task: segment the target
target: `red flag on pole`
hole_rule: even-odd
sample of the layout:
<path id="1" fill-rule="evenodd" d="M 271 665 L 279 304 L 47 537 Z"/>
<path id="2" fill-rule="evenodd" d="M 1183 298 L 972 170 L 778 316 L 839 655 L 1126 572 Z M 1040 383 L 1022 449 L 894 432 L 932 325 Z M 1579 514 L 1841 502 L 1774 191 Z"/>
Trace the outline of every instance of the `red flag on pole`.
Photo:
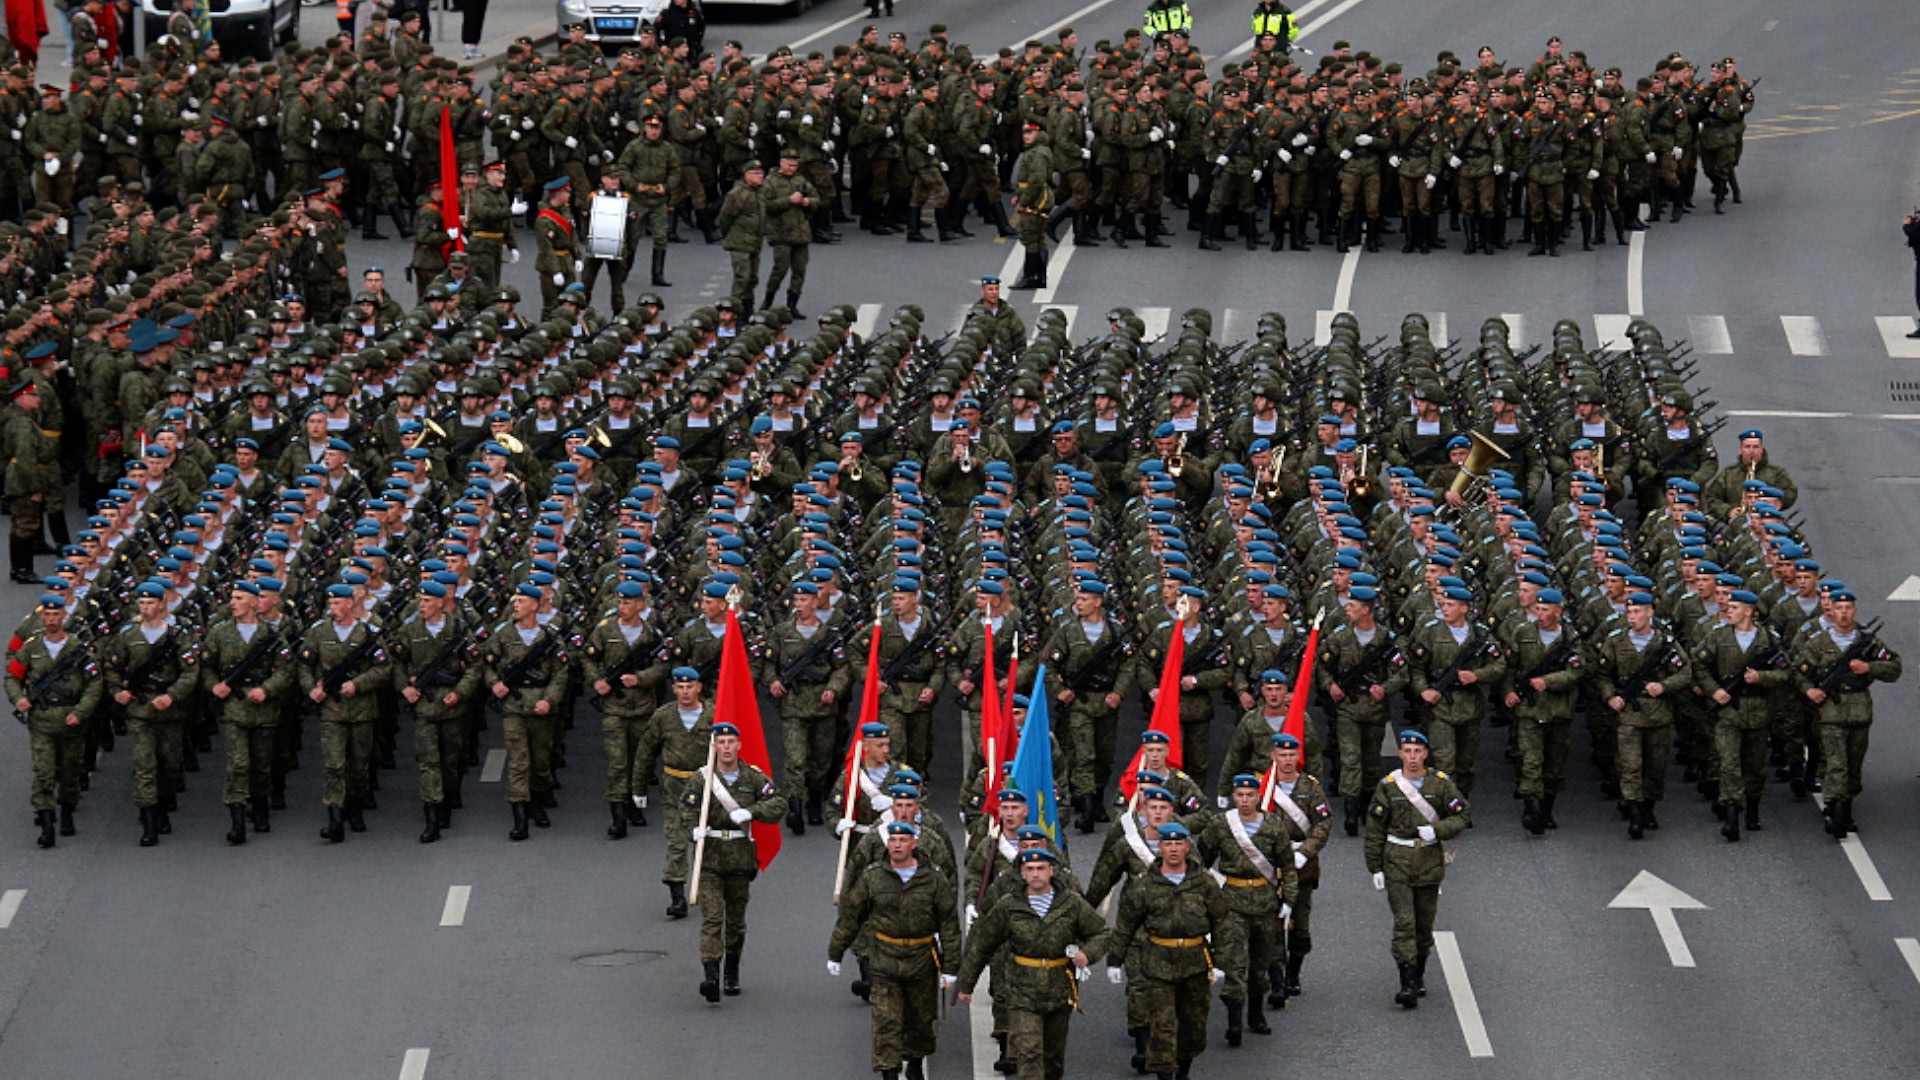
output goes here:
<path id="1" fill-rule="evenodd" d="M 1305 745 L 1305 713 L 1311 689 L 1311 681 L 1317 650 L 1317 643 L 1324 611 L 1314 621 L 1308 635 L 1299 668 L 1291 684 L 1292 691 L 1287 718 L 1282 730 L 1300 741 L 1303 749 Z"/>
<path id="2" fill-rule="evenodd" d="M 39 42 L 50 32 L 43 0 L 5 0 L 5 13 L 7 34 L 21 58 L 29 65 L 37 64 Z"/>
<path id="3" fill-rule="evenodd" d="M 872 625 L 860 711 L 843 772 L 846 779 L 844 816 L 851 820 L 857 817 L 857 808 L 860 789 L 858 781 L 862 747 L 861 729 L 866 723 L 878 721 L 881 623 L 877 618 Z"/>
<path id="4" fill-rule="evenodd" d="M 1006 722 L 1011 710 L 1003 712 L 994 665 L 994 641 L 991 623 L 983 622 L 985 658 L 983 679 L 980 694 L 980 709 L 981 753 L 985 766 L 983 811 L 990 816 L 997 812 L 1001 764 L 1012 760 L 1014 751 L 1011 745 L 1011 725 Z"/>
<path id="5" fill-rule="evenodd" d="M 459 165 L 451 121 L 449 107 L 443 103 L 440 118 L 440 175 L 442 190 L 442 217 L 452 243 L 442 246 L 443 259 L 454 251 L 465 251 L 459 200 Z"/>
<path id="6" fill-rule="evenodd" d="M 1179 707 L 1181 672 L 1184 662 L 1184 619 L 1176 619 L 1149 724 L 1149 729 L 1167 734 L 1169 746 L 1168 764 L 1173 768 L 1180 768 L 1183 759 Z M 1120 792 L 1124 799 L 1131 800 L 1137 785 L 1136 775 L 1140 767 L 1143 747 L 1137 750 L 1119 781 Z"/>
<path id="7" fill-rule="evenodd" d="M 727 628 L 723 643 L 715 705 L 715 720 L 734 724 L 740 731 L 742 761 L 772 775 L 770 760 L 759 713 L 756 690 L 736 613 L 729 611 Z M 779 822 L 762 822 L 755 820 L 751 827 L 759 869 L 764 871 L 778 854 L 782 845 L 782 830 Z"/>

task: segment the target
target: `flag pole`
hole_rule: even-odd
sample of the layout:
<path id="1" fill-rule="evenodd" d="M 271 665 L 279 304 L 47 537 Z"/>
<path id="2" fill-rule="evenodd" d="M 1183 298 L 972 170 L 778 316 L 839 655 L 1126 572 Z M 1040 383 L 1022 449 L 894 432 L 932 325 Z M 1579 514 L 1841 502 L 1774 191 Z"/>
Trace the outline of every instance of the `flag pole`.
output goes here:
<path id="1" fill-rule="evenodd" d="M 705 850 L 711 803 L 711 797 L 717 752 L 717 740 L 710 736 L 707 760 L 703 771 L 701 808 L 695 833 L 696 842 L 688 894 L 688 904 L 697 903 L 699 885 Z"/>

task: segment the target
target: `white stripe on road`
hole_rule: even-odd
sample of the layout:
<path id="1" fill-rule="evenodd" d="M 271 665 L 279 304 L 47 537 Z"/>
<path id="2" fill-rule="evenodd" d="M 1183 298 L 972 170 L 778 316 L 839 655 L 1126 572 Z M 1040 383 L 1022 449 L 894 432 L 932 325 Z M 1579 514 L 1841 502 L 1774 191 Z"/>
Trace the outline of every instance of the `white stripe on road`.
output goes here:
<path id="1" fill-rule="evenodd" d="M 1807 316 L 1781 316 L 1780 321 L 1788 343 L 1790 353 L 1797 356 L 1822 356 L 1827 354 L 1827 348 L 1823 333 L 1816 318 Z"/>
<path id="2" fill-rule="evenodd" d="M 1892 358 L 1920 359 L 1920 340 L 1911 339 L 1905 336 L 1916 328 L 1916 321 L 1907 316 L 1876 316 L 1875 320 L 1888 356 Z"/>
<path id="3" fill-rule="evenodd" d="M 1729 355 L 1734 352 L 1727 321 L 1724 316 L 1713 315 L 1709 316 L 1691 316 L 1688 320 L 1690 341 L 1695 351 L 1702 354 Z"/>
<path id="4" fill-rule="evenodd" d="M 1170 307 L 1161 306 L 1134 309 L 1145 326 L 1144 342 L 1153 342 L 1166 336 L 1169 330 L 1171 311 Z"/>
<path id="5" fill-rule="evenodd" d="M 1061 28 L 1073 25 L 1084 17 L 1109 5 L 1114 0 L 1096 0 L 1058 20 L 1022 37 L 1008 46 L 1017 52 L 1024 54 L 1025 42 L 1029 40 L 1039 40 L 1044 42 L 1047 35 L 1053 34 Z"/>
<path id="6" fill-rule="evenodd" d="M 1048 304 L 1052 302 L 1066 268 L 1075 250 L 1075 246 L 1070 231 L 1056 246 L 1049 257 L 1047 264 L 1046 275 L 1048 284 L 1043 288 L 1036 290 L 1034 297 L 1035 303 Z"/>
<path id="7" fill-rule="evenodd" d="M 1364 245 L 1355 245 L 1345 254 L 1337 282 L 1332 310 L 1336 312 L 1350 311 L 1352 286 Z"/>
<path id="8" fill-rule="evenodd" d="M 449 887 L 440 923 L 440 927 L 463 927 L 472 886 L 460 885 Z"/>
<path id="9" fill-rule="evenodd" d="M 1632 315 L 1608 314 L 1595 314 L 1594 319 L 1596 339 L 1596 347 L 1603 349 L 1625 349 L 1631 346 L 1626 333 L 1632 320 Z"/>
<path id="10" fill-rule="evenodd" d="M 1650 907 L 1649 911 L 1658 934 L 1669 956 L 1671 966 L 1678 968 L 1695 968 L 1696 964 L 1679 926 L 1673 909 L 1669 907 Z"/>
<path id="11" fill-rule="evenodd" d="M 12 889 L 0 894 L 0 929 L 8 928 L 19 910 L 27 893 L 26 889 Z"/>
<path id="12" fill-rule="evenodd" d="M 1887 902 L 1892 900 L 1892 896 L 1871 858 L 1855 833 L 1850 832 L 1840 842 L 1841 847 L 1871 901 Z M 1823 795 L 1815 795 L 1815 804 L 1824 811 L 1826 802 Z"/>
<path id="13" fill-rule="evenodd" d="M 1645 231 L 1635 231 L 1630 234 L 1629 249 L 1627 264 L 1627 306 L 1629 314 L 1635 316 L 1644 315 L 1644 296 L 1643 292 Z"/>
<path id="14" fill-rule="evenodd" d="M 1430 339 L 1436 348 L 1443 350 L 1449 347 L 1451 343 L 1448 331 L 1447 313 L 1443 312 L 1435 312 L 1428 317 L 1429 323 Z"/>
<path id="15" fill-rule="evenodd" d="M 1314 344 L 1320 346 L 1324 346 L 1330 343 L 1332 322 L 1335 312 L 1330 309 L 1317 309 L 1315 315 Z"/>
<path id="16" fill-rule="evenodd" d="M 998 1055 L 998 1046 L 992 1035 L 993 1019 L 991 1006 L 987 1000 L 991 980 L 990 973 L 983 973 L 973 992 L 973 1003 L 965 1007 L 969 1010 L 969 1038 L 973 1064 L 972 1074 L 975 1080 L 1000 1080 L 1001 1076 L 993 1067 Z"/>
<path id="17" fill-rule="evenodd" d="M 1528 342 L 1526 335 L 1526 315 L 1517 313 L 1503 313 L 1500 317 L 1509 326 L 1509 345 L 1516 349 L 1522 349 Z"/>
<path id="18" fill-rule="evenodd" d="M 1010 289 L 1022 274 L 1025 252 L 1024 245 L 1013 243 L 1008 245 L 1011 249 L 1000 272 L 1003 294 L 1010 297 L 1014 295 Z M 1000 238 L 995 236 L 995 242 L 1005 242 Z"/>
<path id="19" fill-rule="evenodd" d="M 1453 1003 L 1471 1058 L 1491 1058 L 1494 1053 L 1471 986 L 1454 931 L 1436 931 L 1433 936 L 1435 945 L 1448 986 L 1448 993 Z"/>
<path id="20" fill-rule="evenodd" d="M 1910 938 L 1895 938 L 1895 944 L 1916 980 L 1920 982 L 1920 939 Z"/>
<path id="21" fill-rule="evenodd" d="M 406 1051 L 398 1080 L 424 1080 L 431 1051 L 426 1048 L 413 1048 Z"/>
<path id="22" fill-rule="evenodd" d="M 1866 419 L 1886 421 L 1920 421 L 1920 413 L 1866 413 L 1783 410 L 1726 410 L 1725 415 L 1732 417 L 1760 417 L 1802 419 Z"/>
<path id="23" fill-rule="evenodd" d="M 872 336 L 883 306 L 876 303 L 859 304 L 856 309 L 856 317 L 851 328 L 854 333 L 864 340 Z"/>
<path id="24" fill-rule="evenodd" d="M 480 779 L 484 783 L 495 783 L 500 781 L 503 775 L 506 762 L 506 751 L 502 748 L 489 749 L 485 759 Z"/>
<path id="25" fill-rule="evenodd" d="M 803 36 L 788 43 L 789 48 L 797 50 L 803 46 L 827 36 L 843 28 L 868 17 L 867 12 L 863 11 L 829 24 L 810 34 Z"/>

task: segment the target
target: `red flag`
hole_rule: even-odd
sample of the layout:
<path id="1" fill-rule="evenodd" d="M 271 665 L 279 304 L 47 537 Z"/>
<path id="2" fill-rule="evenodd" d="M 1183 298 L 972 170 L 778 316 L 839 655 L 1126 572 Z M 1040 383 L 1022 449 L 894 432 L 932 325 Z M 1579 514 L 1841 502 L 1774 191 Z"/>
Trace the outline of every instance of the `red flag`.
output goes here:
<path id="1" fill-rule="evenodd" d="M 1320 617 L 1316 618 L 1308 634 L 1299 669 L 1292 682 L 1292 691 L 1287 718 L 1283 726 L 1283 732 L 1299 740 L 1303 749 L 1305 745 L 1305 714 L 1311 687 L 1311 681 L 1320 630 Z"/>
<path id="2" fill-rule="evenodd" d="M 440 174 L 442 190 L 442 218 L 452 242 L 443 246 L 442 254 L 445 258 L 453 251 L 465 251 L 461 222 L 459 198 L 459 166 L 448 105 L 442 104 L 440 121 Z"/>
<path id="3" fill-rule="evenodd" d="M 769 755 L 761 724 L 756 691 L 737 615 L 729 610 L 727 629 L 723 644 L 715 703 L 715 720 L 733 724 L 740 730 L 741 761 L 772 775 Z M 782 845 L 782 830 L 779 822 L 762 822 L 755 820 L 751 826 L 759 868 L 764 871 L 778 854 Z"/>
<path id="4" fill-rule="evenodd" d="M 1148 729 L 1167 734 L 1169 746 L 1168 764 L 1173 768 L 1180 768 L 1182 761 L 1182 737 L 1179 714 L 1179 696 L 1185 644 L 1183 619 L 1177 619 L 1174 626 Z M 1124 799 L 1131 800 L 1137 785 L 1136 775 L 1140 767 L 1143 747 L 1138 749 L 1119 782 L 1120 791 Z"/>
<path id="5" fill-rule="evenodd" d="M 861 727 L 878 719 L 881 623 L 877 617 L 872 626 L 859 716 L 850 745 L 843 773 L 845 777 L 843 816 L 849 820 L 857 819 L 860 794 L 858 776 L 862 755 Z"/>
<path id="6" fill-rule="evenodd" d="M 14 45 L 16 51 L 27 65 L 37 65 L 38 44 L 50 32 L 43 0 L 5 0 L 5 11 L 7 35 Z"/>
<path id="7" fill-rule="evenodd" d="M 980 696 L 980 722 L 982 759 L 985 764 L 983 811 L 989 816 L 997 814 L 1000 766 L 1013 759 L 1013 749 L 1010 745 L 1010 725 L 1005 721 L 1011 714 L 1010 710 L 1003 712 L 995 674 L 993 630 L 991 624 L 983 620 L 985 656 Z"/>

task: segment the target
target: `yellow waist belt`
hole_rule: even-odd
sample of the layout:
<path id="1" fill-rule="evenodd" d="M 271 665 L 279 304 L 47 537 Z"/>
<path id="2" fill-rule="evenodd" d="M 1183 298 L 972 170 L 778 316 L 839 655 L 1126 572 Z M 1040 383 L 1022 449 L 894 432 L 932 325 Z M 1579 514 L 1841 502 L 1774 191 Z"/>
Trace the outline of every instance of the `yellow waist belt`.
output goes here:
<path id="1" fill-rule="evenodd" d="M 1150 935 L 1149 940 L 1156 945 L 1168 948 L 1177 948 L 1198 947 L 1205 944 L 1205 937 L 1177 938 L 1164 938 Z"/>
<path id="2" fill-rule="evenodd" d="M 1247 888 L 1258 887 L 1271 887 L 1272 883 L 1263 878 L 1249 878 L 1227 877 L 1224 882 L 1230 886 Z"/>
<path id="3" fill-rule="evenodd" d="M 1035 958 L 1016 955 L 1012 957 L 1018 965 L 1031 968 L 1052 969 L 1064 967 L 1070 962 L 1065 957 L 1045 958 Z"/>
<path id="4" fill-rule="evenodd" d="M 690 779 L 694 774 L 694 770 L 681 770 L 668 766 L 662 765 L 663 771 L 669 776 L 679 779 Z"/>
<path id="5" fill-rule="evenodd" d="M 930 936 L 911 938 L 901 938 L 876 932 L 875 937 L 880 941 L 887 944 L 902 947 L 915 947 L 933 944 L 934 937 Z"/>

